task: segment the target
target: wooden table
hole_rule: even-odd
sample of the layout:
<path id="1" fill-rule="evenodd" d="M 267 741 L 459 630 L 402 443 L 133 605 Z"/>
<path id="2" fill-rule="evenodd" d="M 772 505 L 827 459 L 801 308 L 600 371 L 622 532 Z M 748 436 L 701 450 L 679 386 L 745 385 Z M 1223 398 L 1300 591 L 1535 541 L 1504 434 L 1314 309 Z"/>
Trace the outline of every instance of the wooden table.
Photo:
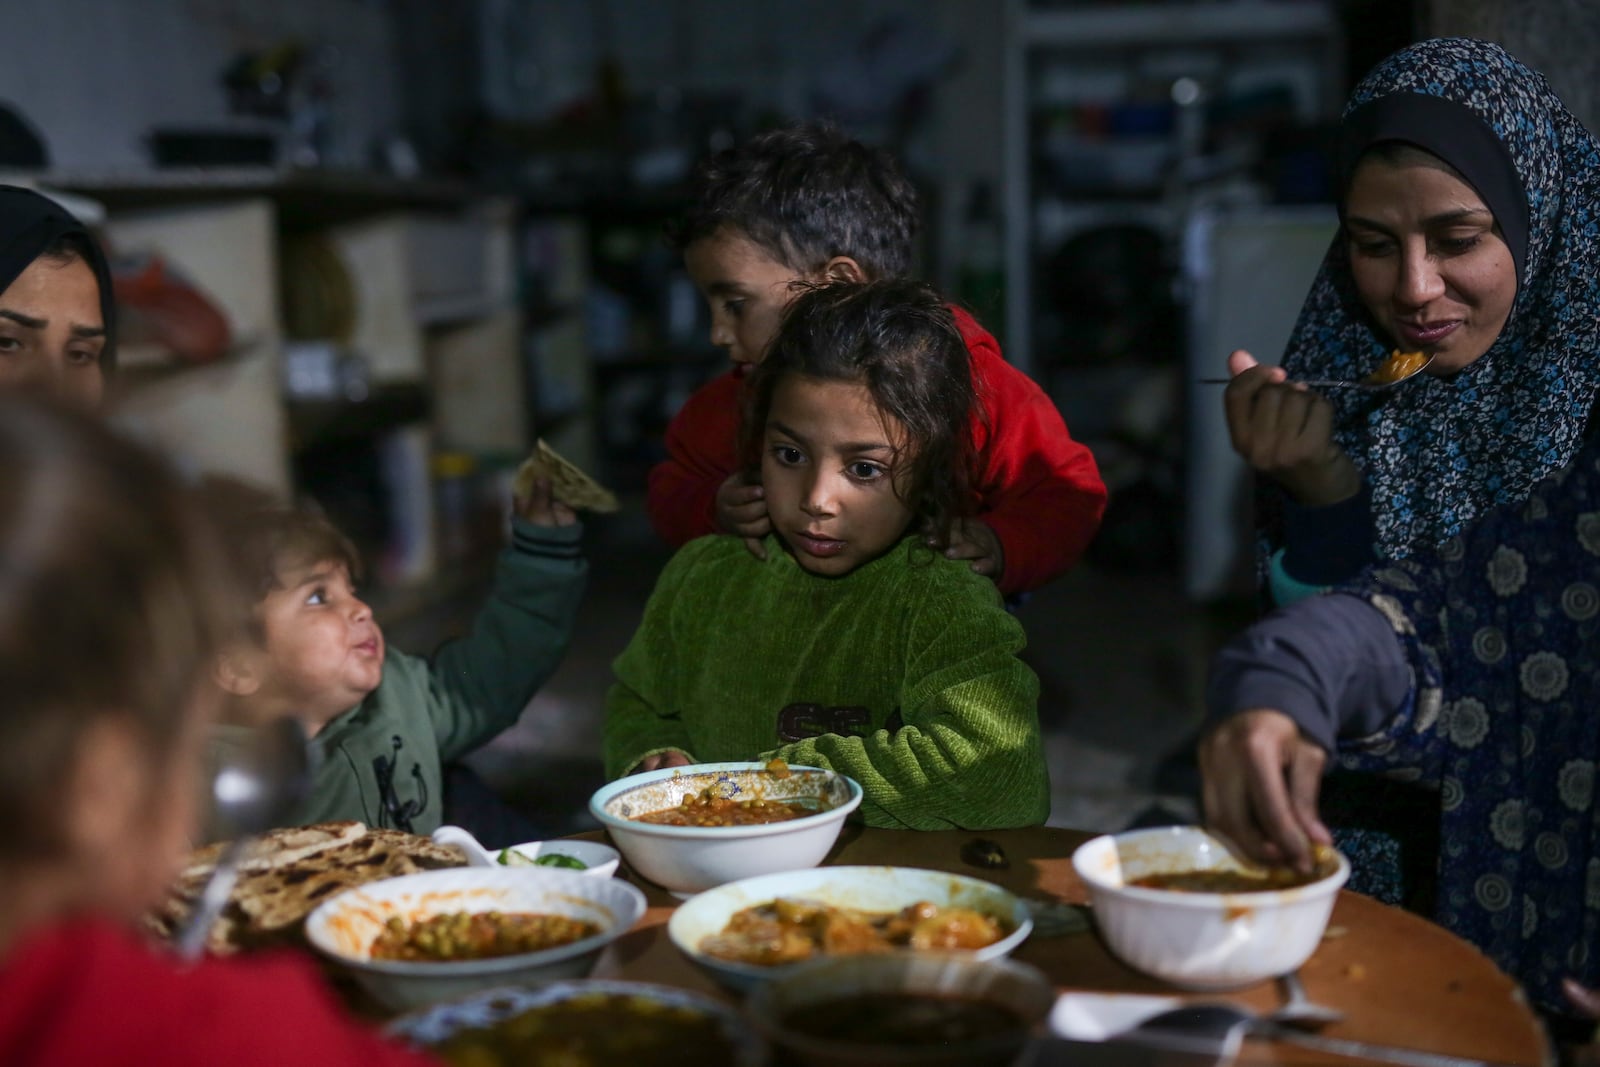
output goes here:
<path id="1" fill-rule="evenodd" d="M 1300 972 L 1311 998 L 1346 1011 L 1347 1020 L 1323 1029 L 1325 1034 L 1534 1067 L 1551 1060 L 1543 1029 L 1516 985 L 1473 947 L 1429 921 L 1355 893 L 1340 892 L 1325 940 Z M 1000 843 L 1011 863 L 1008 870 L 980 870 L 962 862 L 958 851 L 975 833 L 899 831 L 847 826 L 825 864 L 881 864 L 945 870 L 985 878 L 1023 897 L 1087 904 L 1087 891 L 1070 866 L 1070 853 L 1091 835 L 1077 831 L 1044 827 L 982 833 Z M 650 907 L 638 926 L 605 950 L 594 976 L 660 982 L 734 999 L 673 947 L 664 927 L 678 900 L 625 868 L 620 872 L 645 891 Z M 1045 972 L 1061 990 L 1173 994 L 1173 987 L 1133 971 L 1113 958 L 1093 934 L 1078 933 L 1052 938 L 1031 936 L 1012 956 Z M 1335 1064 L 1357 1062 L 1250 1040 L 1237 1062 L 1244 1064 Z M 1258 1010 L 1271 1010 L 1281 1002 L 1274 983 L 1266 982 L 1227 997 Z"/>

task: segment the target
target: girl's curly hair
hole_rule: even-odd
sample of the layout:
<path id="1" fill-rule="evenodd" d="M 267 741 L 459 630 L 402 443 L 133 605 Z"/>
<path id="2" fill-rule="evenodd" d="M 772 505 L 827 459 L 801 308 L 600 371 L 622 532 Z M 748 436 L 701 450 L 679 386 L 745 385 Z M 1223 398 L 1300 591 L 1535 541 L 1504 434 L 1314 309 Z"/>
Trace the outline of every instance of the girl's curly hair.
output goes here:
<path id="1" fill-rule="evenodd" d="M 759 475 L 765 426 L 778 383 L 794 374 L 821 381 L 857 382 L 867 388 L 881 412 L 903 426 L 905 437 L 894 458 L 896 491 L 916 517 L 917 530 L 941 548 L 947 545 L 953 521 L 972 512 L 971 474 L 973 454 L 974 387 L 969 353 L 949 309 L 932 287 L 920 282 L 894 279 L 857 284 L 800 287 L 765 355 L 746 380 L 742 394 L 740 453 L 746 471 Z"/>

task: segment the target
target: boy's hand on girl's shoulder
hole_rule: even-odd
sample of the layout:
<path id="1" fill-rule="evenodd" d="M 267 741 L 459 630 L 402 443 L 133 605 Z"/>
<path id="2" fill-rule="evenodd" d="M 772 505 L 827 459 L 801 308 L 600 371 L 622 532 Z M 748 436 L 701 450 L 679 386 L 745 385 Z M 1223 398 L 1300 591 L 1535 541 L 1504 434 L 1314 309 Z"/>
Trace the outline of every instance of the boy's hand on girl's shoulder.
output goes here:
<path id="1" fill-rule="evenodd" d="M 686 754 L 678 750 L 669 751 L 650 755 L 641 760 L 632 773 L 639 773 L 664 768 L 691 765 L 691 760 Z"/>
<path id="2" fill-rule="evenodd" d="M 570 526 L 576 524 L 578 518 L 572 508 L 553 497 L 551 481 L 547 478 L 538 478 L 532 482 L 525 497 L 514 498 L 514 505 L 517 515 L 528 522 L 545 526 Z"/>
<path id="3" fill-rule="evenodd" d="M 978 520 L 961 519 L 952 526 L 949 543 L 944 552 L 946 558 L 968 560 L 973 571 L 998 582 L 1004 571 L 1004 552 L 997 534 L 990 526 Z"/>
<path id="4" fill-rule="evenodd" d="M 772 529 L 763 487 L 759 484 L 747 484 L 742 474 L 736 472 L 723 482 L 718 489 L 715 500 L 715 517 L 718 528 L 724 532 L 743 537 L 751 554 L 759 559 L 765 559 L 766 555 L 762 540 Z"/>

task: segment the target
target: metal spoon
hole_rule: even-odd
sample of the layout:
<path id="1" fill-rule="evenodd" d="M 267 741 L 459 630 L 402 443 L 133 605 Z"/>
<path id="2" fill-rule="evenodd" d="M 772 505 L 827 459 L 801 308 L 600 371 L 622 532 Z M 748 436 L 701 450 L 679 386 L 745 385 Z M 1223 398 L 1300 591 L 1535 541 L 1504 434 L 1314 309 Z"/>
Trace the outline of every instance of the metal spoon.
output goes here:
<path id="1" fill-rule="evenodd" d="M 1382 378 L 1378 371 L 1359 379 L 1309 379 L 1294 383 L 1314 388 L 1331 388 L 1348 387 L 1370 392 L 1382 392 L 1404 383 L 1422 373 L 1436 357 L 1431 353 L 1424 362 L 1408 373 L 1392 380 Z M 1196 379 L 1198 384 L 1226 384 L 1233 380 L 1231 377 L 1213 378 L 1215 377 Z"/>
<path id="2" fill-rule="evenodd" d="M 1237 1035 L 1279 1042 L 1346 1057 L 1400 1065 L 1404 1067 L 1511 1067 L 1497 1062 L 1361 1041 L 1327 1037 L 1290 1028 L 1231 1004 L 1201 1002 L 1164 1012 L 1117 1036 L 1115 1040 L 1158 1047 L 1193 1047 L 1196 1043 L 1232 1040 Z"/>
<path id="3" fill-rule="evenodd" d="M 1287 998 L 1286 1002 L 1267 1016 L 1271 1021 L 1291 1026 L 1313 1028 L 1341 1021 L 1345 1016 L 1342 1011 L 1313 1001 L 1309 998 L 1298 976 L 1298 972 L 1292 971 L 1279 976 L 1278 980 Z"/>
<path id="4" fill-rule="evenodd" d="M 212 826 L 219 836 L 229 840 L 191 913 L 175 940 L 177 953 L 190 961 L 202 955 L 209 931 L 229 899 L 243 855 L 255 835 L 282 823 L 300 803 L 309 785 L 310 763 L 305 733 L 298 720 L 280 719 L 246 734 L 243 742 L 226 751 L 212 781 Z"/>

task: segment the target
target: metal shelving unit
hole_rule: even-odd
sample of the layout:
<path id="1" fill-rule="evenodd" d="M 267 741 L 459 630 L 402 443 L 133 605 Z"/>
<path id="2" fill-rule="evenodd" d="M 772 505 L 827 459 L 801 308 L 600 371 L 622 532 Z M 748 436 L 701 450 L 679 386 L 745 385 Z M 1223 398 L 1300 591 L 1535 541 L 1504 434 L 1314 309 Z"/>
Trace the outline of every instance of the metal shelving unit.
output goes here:
<path id="1" fill-rule="evenodd" d="M 1041 71 L 1082 67 L 1111 73 L 1161 65 L 1177 76 L 1187 58 L 1211 68 L 1224 83 L 1247 76 L 1255 57 L 1270 55 L 1276 63 L 1294 65 L 1313 89 L 1303 108 L 1315 115 L 1334 115 L 1340 101 L 1343 46 L 1339 23 L 1331 5 L 1311 0 L 1214 0 L 1050 6 L 1007 0 L 1003 129 L 1007 358 L 1030 374 L 1036 370 L 1033 315 L 1034 273 L 1042 238 L 1059 239 L 1063 227 L 1134 219 L 1160 226 L 1176 244 L 1184 224 L 1184 205 L 1172 203 L 1159 187 L 1146 186 L 1048 203 L 1034 186 L 1036 114 L 1040 106 Z"/>

